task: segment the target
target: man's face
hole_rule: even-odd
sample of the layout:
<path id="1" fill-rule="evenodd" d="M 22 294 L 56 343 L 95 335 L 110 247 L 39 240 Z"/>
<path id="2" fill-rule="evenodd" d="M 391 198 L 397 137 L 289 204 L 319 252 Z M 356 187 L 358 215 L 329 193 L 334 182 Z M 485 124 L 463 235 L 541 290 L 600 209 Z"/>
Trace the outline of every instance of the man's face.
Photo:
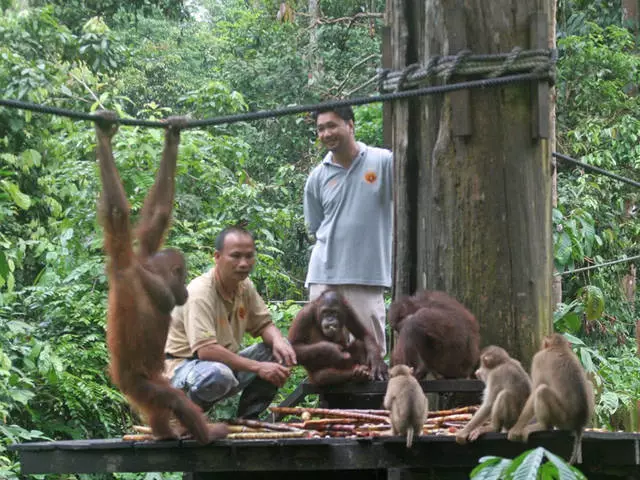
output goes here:
<path id="1" fill-rule="evenodd" d="M 329 151 L 334 152 L 346 151 L 349 146 L 354 140 L 354 125 L 352 120 L 346 121 L 333 112 L 325 112 L 318 114 L 316 122 L 318 138 L 321 142 Z"/>
<path id="2" fill-rule="evenodd" d="M 224 281 L 232 281 L 239 282 L 247 278 L 255 263 L 255 245 L 251 237 L 245 234 L 232 232 L 226 235 L 222 251 L 215 251 L 214 257 L 216 261 L 216 268 L 220 277 Z"/>

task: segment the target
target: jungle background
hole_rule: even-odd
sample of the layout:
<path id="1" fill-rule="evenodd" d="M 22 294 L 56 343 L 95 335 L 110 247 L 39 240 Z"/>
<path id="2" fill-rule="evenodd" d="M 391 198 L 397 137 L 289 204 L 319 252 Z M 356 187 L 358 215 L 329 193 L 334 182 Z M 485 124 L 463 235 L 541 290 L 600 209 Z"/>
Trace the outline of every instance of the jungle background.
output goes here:
<path id="1" fill-rule="evenodd" d="M 89 112 L 106 107 L 130 118 L 151 119 L 187 113 L 198 119 L 344 97 L 376 94 L 372 81 L 380 64 L 384 0 L 90 0 L 0 0 L 0 97 Z M 111 384 L 105 370 L 108 359 L 105 343 L 106 284 L 101 232 L 95 213 L 100 184 L 94 155 L 95 137 L 91 123 L 0 107 L 0 478 L 18 479 L 18 463 L 5 447 L 10 443 L 41 439 L 116 438 L 135 421 L 122 396 Z M 173 226 L 167 243 L 186 252 L 191 279 L 212 265 L 214 236 L 225 226 L 244 221 L 257 237 L 258 261 L 252 278 L 273 312 L 278 327 L 285 333 L 305 294 L 303 285 L 310 244 L 306 238 L 302 213 L 302 192 L 306 176 L 323 154 L 308 114 L 185 131 L 182 135 Z M 560 163 L 553 220 L 555 265 L 562 278 L 562 301 L 555 310 L 555 329 L 568 334 L 597 387 L 596 425 L 614 430 L 636 428 L 640 381 L 635 332 L 637 294 L 633 261 L 571 273 L 575 269 L 640 254 L 639 189 Z M 557 20 L 557 151 L 635 180 L 640 163 L 640 84 L 637 29 L 619 0 L 559 0 Z M 115 156 L 135 215 L 152 181 L 162 146 L 162 130 L 122 126 L 115 138 Z M 356 108 L 357 139 L 373 145 L 382 145 L 382 108 L 379 103 Z M 305 375 L 298 367 L 278 399 L 290 393 Z M 119 474 L 108 478 L 173 478 L 165 474 Z M 232 402 L 220 406 L 215 414 L 224 418 L 234 412 Z"/>

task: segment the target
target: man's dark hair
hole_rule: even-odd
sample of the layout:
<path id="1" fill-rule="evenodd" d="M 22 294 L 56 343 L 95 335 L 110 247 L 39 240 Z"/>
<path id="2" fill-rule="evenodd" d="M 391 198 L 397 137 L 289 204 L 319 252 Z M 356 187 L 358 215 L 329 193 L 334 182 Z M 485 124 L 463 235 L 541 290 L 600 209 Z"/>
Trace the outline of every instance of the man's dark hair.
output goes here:
<path id="1" fill-rule="evenodd" d="M 351 106 L 347 105 L 348 106 L 328 107 L 321 107 L 313 112 L 311 116 L 315 122 L 319 114 L 323 113 L 332 112 L 339 116 L 343 121 L 347 122 L 350 120 L 355 121 L 354 116 L 353 110 Z"/>
<path id="2" fill-rule="evenodd" d="M 217 236 L 215 240 L 215 249 L 218 251 L 222 251 L 224 246 L 225 239 L 228 234 L 232 233 L 249 236 L 252 240 L 255 247 L 255 239 L 252 233 L 243 227 L 241 226 L 235 225 L 224 228 Z"/>

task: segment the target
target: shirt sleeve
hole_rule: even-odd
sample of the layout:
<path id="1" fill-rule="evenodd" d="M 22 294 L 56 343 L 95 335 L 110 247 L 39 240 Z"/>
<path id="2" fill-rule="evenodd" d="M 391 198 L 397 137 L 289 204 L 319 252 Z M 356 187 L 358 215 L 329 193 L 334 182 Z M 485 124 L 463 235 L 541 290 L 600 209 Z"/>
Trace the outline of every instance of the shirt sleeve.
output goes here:
<path id="1" fill-rule="evenodd" d="M 303 206 L 305 221 L 305 225 L 309 234 L 314 235 L 318 229 L 323 219 L 324 215 L 322 207 L 322 203 L 317 191 L 317 177 L 313 171 L 306 182 L 304 192 L 304 202 Z"/>
<path id="2" fill-rule="evenodd" d="M 192 354 L 196 353 L 198 349 L 208 345 L 217 343 L 217 337 L 215 323 L 215 310 L 209 301 L 203 298 L 196 297 L 188 300 L 188 307 L 184 313 L 184 317 L 185 331 Z"/>
<path id="3" fill-rule="evenodd" d="M 249 308 L 246 331 L 254 338 L 260 335 L 266 326 L 273 323 L 271 318 L 271 314 L 266 304 L 256 290 L 254 285 L 252 283 L 248 292 L 248 301 L 247 303 Z"/>

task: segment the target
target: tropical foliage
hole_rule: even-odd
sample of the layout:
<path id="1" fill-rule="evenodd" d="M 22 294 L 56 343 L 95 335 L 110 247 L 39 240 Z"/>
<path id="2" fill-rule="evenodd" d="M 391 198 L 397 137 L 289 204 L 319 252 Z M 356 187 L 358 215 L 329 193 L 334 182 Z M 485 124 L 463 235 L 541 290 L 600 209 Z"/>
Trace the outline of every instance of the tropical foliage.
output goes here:
<path id="1" fill-rule="evenodd" d="M 2 0 L 0 20 L 0 96 L 86 112 L 108 107 L 130 118 L 155 119 L 186 113 L 203 118 L 374 92 L 375 84 L 368 84 L 379 64 L 383 1 L 323 0 L 318 17 L 312 21 L 303 0 L 153 1 L 84 1 L 26 2 Z M 100 226 L 95 216 L 98 188 L 92 126 L 84 121 L 0 107 L 0 332 L 0 478 L 17 478 L 16 459 L 6 452 L 7 443 L 40 438 L 116 437 L 135 420 L 119 393 L 112 387 L 106 373 L 107 354 L 104 341 L 106 283 Z M 307 173 L 320 157 L 312 123 L 305 114 L 185 131 L 182 140 L 174 225 L 167 242 L 186 251 L 192 277 L 211 265 L 214 235 L 224 226 L 244 221 L 256 235 L 260 255 L 254 278 L 263 296 L 270 301 L 277 325 L 285 332 L 299 305 L 289 301 L 303 300 L 303 283 L 309 246 L 302 221 L 302 190 Z M 633 187 L 559 162 L 558 205 L 553 214 L 555 264 L 563 280 L 563 301 L 556 310 L 556 329 L 569 333 L 580 357 L 596 381 L 598 392 L 597 423 L 616 428 L 631 426 L 627 413 L 640 397 L 639 363 L 634 346 L 634 300 L 619 287 L 631 264 L 625 263 L 571 273 L 575 269 L 640 254 L 640 223 L 636 215 L 639 191 Z M 558 24 L 558 151 L 632 179 L 640 166 L 637 42 L 622 21 L 619 2 L 559 1 Z M 135 215 L 153 178 L 162 142 L 161 130 L 122 127 L 115 138 L 116 159 Z M 382 144 L 381 105 L 370 105 L 356 109 L 358 137 L 371 144 Z M 281 394 L 286 395 L 303 376 L 298 370 Z M 222 406 L 217 414 L 225 417 L 233 406 Z"/>

